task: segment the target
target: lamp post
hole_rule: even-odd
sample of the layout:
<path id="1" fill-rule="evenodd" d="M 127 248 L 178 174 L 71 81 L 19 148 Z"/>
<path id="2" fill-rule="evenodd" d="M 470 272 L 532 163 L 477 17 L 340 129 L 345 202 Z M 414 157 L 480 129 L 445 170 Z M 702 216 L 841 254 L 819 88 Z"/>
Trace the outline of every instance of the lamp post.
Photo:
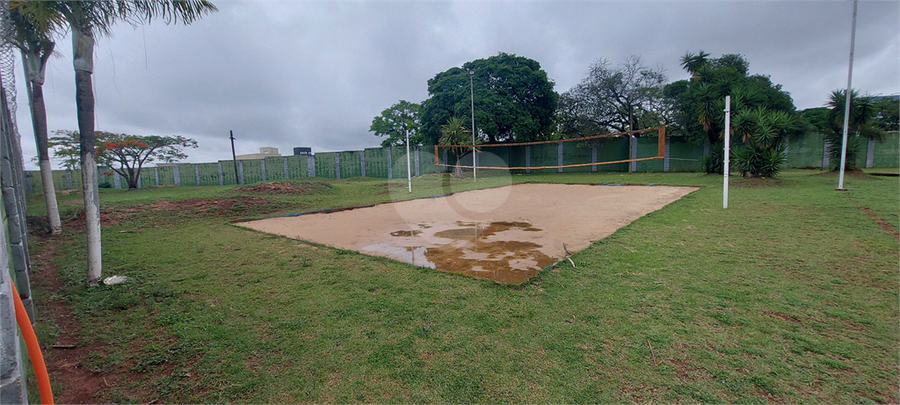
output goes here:
<path id="1" fill-rule="evenodd" d="M 469 69 L 468 73 L 470 78 L 470 95 L 471 109 L 472 131 L 473 162 L 473 182 L 477 182 L 477 156 L 475 146 L 475 131 L 474 108 L 474 92 L 473 81 L 474 71 Z"/>

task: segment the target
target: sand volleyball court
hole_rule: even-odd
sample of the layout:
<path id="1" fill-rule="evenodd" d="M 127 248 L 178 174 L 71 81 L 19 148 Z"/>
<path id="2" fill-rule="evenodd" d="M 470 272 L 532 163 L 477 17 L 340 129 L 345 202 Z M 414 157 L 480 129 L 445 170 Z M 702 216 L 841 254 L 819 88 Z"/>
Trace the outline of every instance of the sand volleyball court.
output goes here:
<path id="1" fill-rule="evenodd" d="M 395 259 L 421 266 L 462 273 L 506 283 L 521 283 L 536 275 L 538 271 L 608 235 L 646 214 L 657 210 L 697 189 L 697 187 L 539 184 L 519 184 L 509 186 L 456 193 L 446 196 L 403 201 L 328 213 L 312 213 L 295 216 L 282 216 L 242 222 L 237 225 L 269 233 Z"/>

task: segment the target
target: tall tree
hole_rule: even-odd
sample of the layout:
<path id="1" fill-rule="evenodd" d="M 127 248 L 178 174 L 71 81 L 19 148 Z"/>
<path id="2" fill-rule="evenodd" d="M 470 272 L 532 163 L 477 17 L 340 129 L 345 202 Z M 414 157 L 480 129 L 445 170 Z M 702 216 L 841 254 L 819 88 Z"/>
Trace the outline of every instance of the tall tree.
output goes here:
<path id="1" fill-rule="evenodd" d="M 855 166 L 856 158 L 862 146 L 862 139 L 873 139 L 880 142 L 884 140 L 886 133 L 876 120 L 879 111 L 876 107 L 873 97 L 867 95 L 861 96 L 856 89 L 851 89 L 850 112 L 846 153 L 846 167 L 851 168 Z M 831 94 L 827 103 L 829 109 L 828 116 L 829 130 L 825 131 L 825 137 L 829 142 L 829 160 L 833 170 L 839 169 L 843 138 L 843 130 L 846 101 L 846 90 L 835 90 Z"/>
<path id="2" fill-rule="evenodd" d="M 558 96 L 553 89 L 554 84 L 536 60 L 511 54 L 501 53 L 495 56 L 465 63 L 461 68 L 455 67 L 440 73 L 428 81 L 429 98 L 422 104 L 421 117 L 422 133 L 426 141 L 435 143 L 441 136 L 441 127 L 447 123 L 451 117 L 470 117 L 473 91 L 474 95 L 475 134 L 477 138 L 485 138 L 489 143 L 506 142 L 522 142 L 549 138 L 552 132 Z"/>
<path id="3" fill-rule="evenodd" d="M 563 136 L 580 136 L 597 134 L 588 131 L 611 132 L 624 132 L 646 127 L 656 126 L 667 122 L 669 113 L 663 91 L 666 78 L 661 69 L 652 69 L 645 66 L 641 58 L 633 55 L 627 58 L 621 65 L 614 67 L 605 59 L 590 65 L 588 76 L 577 85 L 560 96 L 559 108 L 557 112 L 559 122 L 564 125 L 565 130 L 573 130 L 575 134 L 563 134 Z M 582 128 L 571 128 L 572 125 L 582 125 Z"/>
<path id="4" fill-rule="evenodd" d="M 381 143 L 381 147 L 398 146 L 405 145 L 407 132 L 409 132 L 410 143 L 414 145 L 420 145 L 424 142 L 419 130 L 419 115 L 420 105 L 416 103 L 412 103 L 401 99 L 399 102 L 382 111 L 379 116 L 374 117 L 369 131 L 374 133 L 377 136 L 383 136 L 387 137 Z"/>
<path id="5" fill-rule="evenodd" d="M 65 18 L 71 32 L 73 45 L 73 65 L 75 73 L 77 119 L 80 136 L 80 150 L 85 208 L 88 255 L 88 283 L 93 284 L 99 282 L 102 272 L 100 229 L 99 196 L 96 159 L 94 147 L 95 138 L 94 131 L 95 114 L 92 81 L 94 44 L 97 35 L 109 35 L 114 24 L 121 20 L 133 25 L 159 18 L 167 24 L 180 21 L 185 24 L 189 24 L 207 13 L 217 10 L 213 4 L 205 0 L 116 0 L 114 1 L 56 1 L 48 2 L 48 6 Z"/>
<path id="6" fill-rule="evenodd" d="M 742 135 L 737 140 L 755 153 L 742 152 L 744 157 L 752 157 L 750 164 L 755 166 L 745 171 L 750 175 L 772 174 L 759 165 L 772 165 L 773 159 L 762 160 L 760 156 L 774 156 L 783 145 L 783 139 L 802 134 L 802 120 L 797 112 L 790 95 L 782 89 L 781 85 L 773 84 L 767 75 L 749 75 L 749 63 L 739 54 L 725 54 L 718 58 L 709 58 L 701 51 L 702 59 L 697 55 L 687 54 L 682 59 L 682 67 L 693 76 L 688 80 L 682 80 L 666 85 L 664 92 L 675 106 L 671 133 L 681 135 L 698 142 L 708 142 L 711 147 L 710 154 L 704 160 L 704 169 L 709 173 L 722 171 L 722 141 L 724 135 L 724 96 L 732 96 L 732 110 L 736 117 L 746 110 L 741 121 L 734 125 L 744 125 Z M 762 130 L 774 128 L 770 125 L 776 121 L 779 125 L 774 132 Z M 763 142 L 759 139 L 775 137 L 778 142 Z M 735 145 L 735 150 L 740 149 L 739 145 Z"/>
<path id="7" fill-rule="evenodd" d="M 48 147 L 48 129 L 46 109 L 42 89 L 45 77 L 47 63 L 55 48 L 54 35 L 64 27 L 64 21 L 44 2 L 13 1 L 9 3 L 10 18 L 16 31 L 12 41 L 21 51 L 27 91 L 44 195 L 47 209 L 47 218 L 53 235 L 60 234 L 62 229 L 53 179 Z"/>

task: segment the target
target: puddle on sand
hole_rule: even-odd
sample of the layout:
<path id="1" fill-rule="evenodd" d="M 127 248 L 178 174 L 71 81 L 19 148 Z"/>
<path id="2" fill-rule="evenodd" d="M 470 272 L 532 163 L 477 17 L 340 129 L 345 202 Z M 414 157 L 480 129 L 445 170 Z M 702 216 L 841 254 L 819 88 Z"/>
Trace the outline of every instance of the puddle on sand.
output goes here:
<path id="1" fill-rule="evenodd" d="M 425 239 L 417 238 L 424 231 L 418 230 L 401 230 L 389 233 L 393 237 L 415 238 L 409 241 L 390 242 L 366 246 L 363 250 L 387 255 L 420 266 L 461 273 L 504 283 L 520 284 L 533 277 L 542 269 L 553 264 L 556 261 L 539 250 L 543 246 L 536 243 L 518 240 L 499 240 L 499 234 L 509 231 L 537 232 L 542 230 L 525 221 L 497 221 L 484 224 L 480 223 L 458 221 L 455 228 L 441 230 L 434 233 L 433 237 L 448 240 L 441 244 L 431 238 Z M 397 243 L 416 243 L 420 246 L 402 246 Z M 429 242 L 434 246 L 427 247 L 421 246 L 423 242 Z M 427 229 L 432 227 L 419 224 L 420 228 Z M 515 237 L 514 232 L 504 236 Z"/>
<path id="2" fill-rule="evenodd" d="M 400 231 L 391 232 L 390 235 L 396 237 L 410 237 L 415 236 L 423 232 L 419 230 L 398 230 Z"/>

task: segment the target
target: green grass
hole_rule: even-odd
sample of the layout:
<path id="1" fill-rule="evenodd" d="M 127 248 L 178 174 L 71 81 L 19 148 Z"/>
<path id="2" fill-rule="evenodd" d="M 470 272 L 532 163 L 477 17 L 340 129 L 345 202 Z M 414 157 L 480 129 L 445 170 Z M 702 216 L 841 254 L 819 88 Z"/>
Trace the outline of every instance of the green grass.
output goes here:
<path id="1" fill-rule="evenodd" d="M 125 285 L 86 288 L 83 233 L 67 232 L 56 259 L 66 296 L 83 326 L 85 342 L 102 341 L 108 348 L 86 360 L 85 366 L 106 375 L 129 371 L 141 377 L 131 385 L 110 390 L 103 399 L 116 402 L 265 403 L 329 402 L 432 403 L 517 402 L 541 403 L 630 402 L 828 403 L 898 402 L 898 241 L 872 218 L 879 218 L 896 228 L 900 194 L 896 178 L 853 175 L 844 180 L 849 192 L 834 191 L 837 175 L 797 170 L 774 180 L 732 179 L 729 209 L 722 209 L 722 178 L 693 173 L 493 175 L 479 173 L 478 183 L 427 176 L 414 180 L 414 193 L 406 194 L 406 182 L 363 179 L 324 181 L 332 186 L 300 197 L 266 196 L 271 203 L 231 213 L 139 212 L 103 229 L 104 275 L 125 274 L 134 279 Z M 564 262 L 524 286 L 506 286 L 338 249 L 314 246 L 229 225 L 226 219 L 384 202 L 508 184 L 512 182 L 618 183 L 696 185 L 701 189 L 623 228 L 571 257 L 578 268 Z M 108 190 L 100 195 L 104 213 L 162 199 L 223 198 L 234 195 L 230 187 L 175 187 L 129 191 Z"/>

